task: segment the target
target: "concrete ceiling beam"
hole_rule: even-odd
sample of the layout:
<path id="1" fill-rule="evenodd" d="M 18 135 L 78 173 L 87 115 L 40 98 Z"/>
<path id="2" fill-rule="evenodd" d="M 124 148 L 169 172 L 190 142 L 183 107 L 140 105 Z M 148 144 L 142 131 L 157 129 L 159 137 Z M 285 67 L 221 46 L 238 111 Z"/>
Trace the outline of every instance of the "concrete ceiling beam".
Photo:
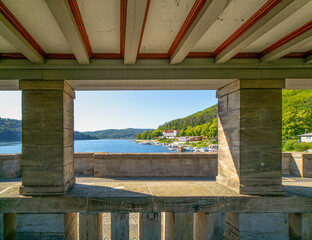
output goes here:
<path id="1" fill-rule="evenodd" d="M 149 0 L 127 0 L 126 26 L 125 41 L 125 43 L 124 64 L 135 64 L 140 43 L 141 32 L 144 24 L 144 19 L 146 8 L 148 1 Z"/>
<path id="2" fill-rule="evenodd" d="M 312 42 L 312 29 L 302 34 L 281 46 L 268 53 L 262 57 L 261 56 L 261 61 L 264 62 L 271 62 L 276 60 L 288 54 L 289 53 L 296 51 L 296 49 L 297 49 L 304 46 L 309 43 Z"/>
<path id="3" fill-rule="evenodd" d="M 310 2 L 310 0 L 299 0 L 301 1 L 293 0 L 285 0 L 281 2 L 271 10 L 236 39 L 226 48 L 222 52 L 217 55 L 215 59 L 217 63 L 223 63 L 231 59 L 237 54 L 242 51 L 251 44 L 266 33 L 273 29 L 276 26 L 283 21 L 284 21 L 300 9 Z"/>
<path id="4" fill-rule="evenodd" d="M 81 64 L 90 64 L 90 57 L 86 46 L 85 45 L 74 16 L 69 3 L 67 0 L 45 0 L 48 6 L 60 28 L 64 36 L 72 50 L 77 60 Z"/>
<path id="5" fill-rule="evenodd" d="M 16 27 L 0 12 L 0 35 L 4 38 L 17 49 L 29 60 L 33 63 L 44 63 L 44 58 L 22 34 L 20 31 L 18 31 Z"/>
<path id="6" fill-rule="evenodd" d="M 172 55 L 170 60 L 170 64 L 177 64 L 182 62 L 196 44 L 208 30 L 213 24 L 228 5 L 230 1 L 226 0 L 207 0 L 199 12 L 195 19 L 186 33 L 182 39 Z"/>

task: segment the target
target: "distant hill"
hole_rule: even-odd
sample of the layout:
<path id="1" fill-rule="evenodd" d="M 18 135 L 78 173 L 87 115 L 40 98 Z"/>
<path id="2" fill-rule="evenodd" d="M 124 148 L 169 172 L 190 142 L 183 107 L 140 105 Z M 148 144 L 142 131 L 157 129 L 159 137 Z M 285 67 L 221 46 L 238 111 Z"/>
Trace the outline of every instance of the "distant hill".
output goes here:
<path id="1" fill-rule="evenodd" d="M 159 130 L 174 130 L 172 129 L 180 130 L 185 129 L 189 126 L 194 127 L 200 125 L 207 124 L 205 123 L 210 123 L 215 119 L 217 118 L 218 110 L 218 105 L 216 104 L 204 110 L 195 113 L 186 117 L 170 121 L 158 127 Z"/>
<path id="2" fill-rule="evenodd" d="M 92 136 L 94 136 L 100 139 L 131 139 L 136 138 L 136 134 L 138 133 L 142 133 L 145 131 L 151 131 L 155 129 L 142 129 L 129 128 L 125 129 L 111 129 L 95 131 L 87 131 L 82 133 L 88 134 Z"/>
<path id="3" fill-rule="evenodd" d="M 1 118 L 0 116 L 0 141 L 21 141 L 22 137 L 21 130 L 21 122 L 20 120 L 5 118 Z M 81 140 L 98 139 L 97 137 L 76 131 L 74 133 L 74 139 L 77 140 Z"/>
<path id="4" fill-rule="evenodd" d="M 13 119 L 5 118 L 1 118 L 0 116 L 0 141 L 21 141 L 21 122 L 22 121 Z"/>
<path id="5" fill-rule="evenodd" d="M 99 139 L 95 136 L 92 136 L 92 135 L 76 131 L 74 131 L 74 140 L 86 140 Z"/>

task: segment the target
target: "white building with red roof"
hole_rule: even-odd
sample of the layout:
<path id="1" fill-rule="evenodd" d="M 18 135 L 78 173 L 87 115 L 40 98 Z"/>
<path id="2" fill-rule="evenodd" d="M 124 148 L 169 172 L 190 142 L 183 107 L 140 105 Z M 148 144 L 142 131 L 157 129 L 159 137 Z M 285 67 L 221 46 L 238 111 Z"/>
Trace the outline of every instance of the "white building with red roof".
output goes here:
<path id="1" fill-rule="evenodd" d="M 163 135 L 164 137 L 169 138 L 175 138 L 176 137 L 178 132 L 180 131 L 178 130 L 164 130 Z"/>

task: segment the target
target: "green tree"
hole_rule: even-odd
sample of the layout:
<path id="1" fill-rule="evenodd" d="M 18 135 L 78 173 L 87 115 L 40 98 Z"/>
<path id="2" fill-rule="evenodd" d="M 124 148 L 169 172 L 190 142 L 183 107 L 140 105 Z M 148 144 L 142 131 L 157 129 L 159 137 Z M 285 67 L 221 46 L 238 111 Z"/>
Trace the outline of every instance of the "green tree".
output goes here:
<path id="1" fill-rule="evenodd" d="M 211 124 L 212 123 L 206 123 L 202 125 L 201 131 L 201 135 L 204 136 L 208 137 L 209 133 L 209 128 Z"/>
<path id="2" fill-rule="evenodd" d="M 194 135 L 197 136 L 201 136 L 202 129 L 202 125 L 197 125 L 199 126 L 194 127 Z"/>
<path id="3" fill-rule="evenodd" d="M 185 136 L 194 136 L 194 129 L 190 126 L 188 126 L 185 131 Z"/>
<path id="4" fill-rule="evenodd" d="M 215 138 L 218 134 L 218 120 L 216 119 L 214 119 L 212 123 L 209 127 L 208 137 L 211 138 Z"/>
<path id="5" fill-rule="evenodd" d="M 156 131 L 152 131 L 151 134 L 151 139 L 153 139 L 159 137 L 163 135 L 163 132 L 160 130 L 154 130 Z"/>

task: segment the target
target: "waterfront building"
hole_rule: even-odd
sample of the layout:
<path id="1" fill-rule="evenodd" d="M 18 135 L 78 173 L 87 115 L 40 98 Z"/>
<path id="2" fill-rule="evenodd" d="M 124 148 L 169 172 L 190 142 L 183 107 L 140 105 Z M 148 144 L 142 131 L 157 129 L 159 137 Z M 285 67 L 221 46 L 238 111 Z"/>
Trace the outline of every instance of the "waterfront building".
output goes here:
<path id="1" fill-rule="evenodd" d="M 174 139 L 177 135 L 177 133 L 180 131 L 178 130 L 164 130 L 163 135 L 165 137 L 170 139 Z"/>
<path id="2" fill-rule="evenodd" d="M 300 142 L 312 142 L 312 133 L 305 133 L 307 134 L 298 135 L 300 138 Z"/>

